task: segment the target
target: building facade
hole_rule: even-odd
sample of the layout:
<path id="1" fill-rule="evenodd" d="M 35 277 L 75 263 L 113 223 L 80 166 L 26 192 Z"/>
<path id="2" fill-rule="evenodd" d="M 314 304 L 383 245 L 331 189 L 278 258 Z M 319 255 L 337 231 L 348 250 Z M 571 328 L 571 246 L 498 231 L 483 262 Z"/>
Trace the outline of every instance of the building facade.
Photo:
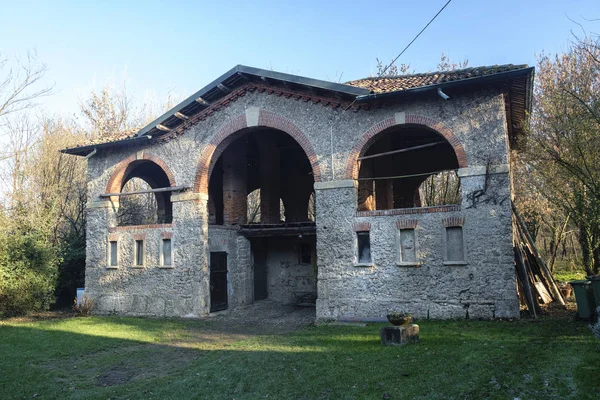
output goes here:
<path id="1" fill-rule="evenodd" d="M 338 84 L 241 66 L 237 66 L 141 130 L 64 151 L 88 158 L 86 295 L 94 300 L 97 312 L 133 315 L 197 317 L 219 310 L 232 309 L 268 298 L 287 304 L 316 304 L 317 320 L 378 320 L 391 310 L 402 311 L 424 318 L 513 318 L 519 316 L 512 238 L 510 151 L 516 147 L 529 103 L 533 70 L 524 66 L 509 65 L 398 77 L 374 78 Z M 152 201 L 129 213 L 139 196 L 150 196 Z"/>

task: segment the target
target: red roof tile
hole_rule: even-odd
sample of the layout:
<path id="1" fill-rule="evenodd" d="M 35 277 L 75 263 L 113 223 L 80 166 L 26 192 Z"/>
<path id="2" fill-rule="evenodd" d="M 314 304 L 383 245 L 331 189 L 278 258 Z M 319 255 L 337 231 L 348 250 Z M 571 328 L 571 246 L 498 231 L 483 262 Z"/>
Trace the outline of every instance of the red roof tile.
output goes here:
<path id="1" fill-rule="evenodd" d="M 443 83 L 486 76 L 527 68 L 527 65 L 518 65 L 508 64 L 506 65 L 501 65 L 477 67 L 450 71 L 443 71 L 386 77 L 372 77 L 351 81 L 346 83 L 347 85 L 364 88 L 369 90 L 373 93 L 381 93 L 397 91 L 401 91 Z"/>

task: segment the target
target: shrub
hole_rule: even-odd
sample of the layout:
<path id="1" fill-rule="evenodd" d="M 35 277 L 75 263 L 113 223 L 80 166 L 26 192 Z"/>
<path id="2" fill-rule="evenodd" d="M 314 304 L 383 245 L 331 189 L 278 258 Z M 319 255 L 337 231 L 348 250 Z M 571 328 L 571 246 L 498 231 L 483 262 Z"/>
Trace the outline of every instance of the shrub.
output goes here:
<path id="1" fill-rule="evenodd" d="M 56 249 L 37 231 L 10 231 L 2 230 L 0 234 L 0 316 L 8 316 L 21 315 L 31 311 L 47 310 L 54 299 L 53 295 L 56 283 L 57 267 L 59 260 Z"/>
<path id="2" fill-rule="evenodd" d="M 94 301 L 86 296 L 85 294 L 82 298 L 80 303 L 78 305 L 77 298 L 74 299 L 73 310 L 75 313 L 81 316 L 87 316 L 91 315 L 94 305 Z"/>

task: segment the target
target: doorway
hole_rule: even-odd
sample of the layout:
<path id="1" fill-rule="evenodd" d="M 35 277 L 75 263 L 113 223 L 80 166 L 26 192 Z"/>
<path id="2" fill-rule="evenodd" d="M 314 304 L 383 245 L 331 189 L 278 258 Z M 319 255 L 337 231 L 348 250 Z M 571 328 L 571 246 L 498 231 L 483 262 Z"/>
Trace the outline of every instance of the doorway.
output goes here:
<path id="1" fill-rule="evenodd" d="M 227 280 L 227 252 L 210 252 L 210 297 L 211 301 L 210 312 L 222 311 L 228 309 Z"/>

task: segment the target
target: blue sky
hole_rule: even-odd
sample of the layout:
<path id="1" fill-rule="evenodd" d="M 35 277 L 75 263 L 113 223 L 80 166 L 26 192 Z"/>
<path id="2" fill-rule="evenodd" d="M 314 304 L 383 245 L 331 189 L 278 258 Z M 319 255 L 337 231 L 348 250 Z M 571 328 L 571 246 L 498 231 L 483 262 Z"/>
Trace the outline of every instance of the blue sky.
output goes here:
<path id="1" fill-rule="evenodd" d="M 49 65 L 46 82 L 55 84 L 55 95 L 43 100 L 45 109 L 52 113 L 73 114 L 77 109 L 77 101 L 88 93 L 94 82 L 97 88 L 108 80 L 119 80 L 125 74 L 130 94 L 139 100 L 151 93 L 162 100 L 170 89 L 176 96 L 185 98 L 237 64 L 242 64 L 328 80 L 350 80 L 368 76 L 376 71 L 376 57 L 389 63 L 443 5 L 447 0 L 395 1 L 382 2 L 370 1 L 170 1 L 49 1 L 31 2 L 11 0 L 0 6 L 0 52 L 6 57 L 22 56 L 27 50 L 36 49 L 40 60 Z M 567 47 L 571 31 L 580 29 L 566 15 L 585 24 L 588 29 L 600 32 L 600 22 L 586 22 L 581 18 L 600 18 L 600 2 L 596 0 L 494 0 L 453 0 L 439 17 L 398 61 L 408 63 L 418 72 L 434 70 L 443 51 L 455 61 L 468 58 L 470 66 L 515 63 L 535 64 L 535 54 L 543 51 L 556 52 Z"/>

